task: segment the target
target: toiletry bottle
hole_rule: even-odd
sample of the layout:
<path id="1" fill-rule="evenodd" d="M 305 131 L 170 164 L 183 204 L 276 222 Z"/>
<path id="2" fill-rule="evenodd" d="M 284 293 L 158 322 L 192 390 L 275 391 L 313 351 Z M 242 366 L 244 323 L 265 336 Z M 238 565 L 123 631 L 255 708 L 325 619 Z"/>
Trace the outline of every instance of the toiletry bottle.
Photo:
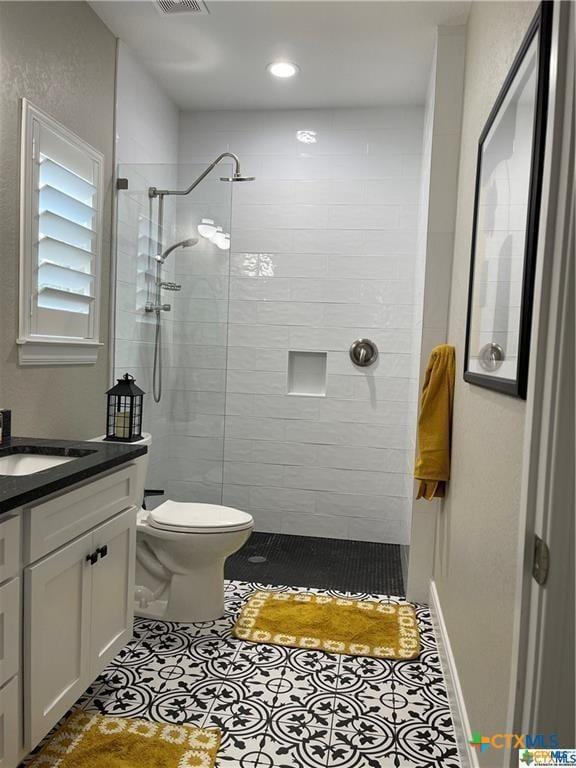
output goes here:
<path id="1" fill-rule="evenodd" d="M 9 442 L 11 437 L 11 410 L 7 409 L 0 409 L 0 445 L 5 444 Z"/>

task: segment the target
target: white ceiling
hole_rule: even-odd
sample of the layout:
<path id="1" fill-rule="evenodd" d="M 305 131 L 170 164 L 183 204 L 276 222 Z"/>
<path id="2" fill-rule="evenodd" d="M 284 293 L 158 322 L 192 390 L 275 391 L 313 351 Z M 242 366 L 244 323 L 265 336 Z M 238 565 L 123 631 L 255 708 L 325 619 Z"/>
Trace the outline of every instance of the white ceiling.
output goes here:
<path id="1" fill-rule="evenodd" d="M 454 0 L 439 2 L 360 0 L 256 0 L 206 0 L 210 13 L 206 15 L 184 14 L 161 17 L 152 0 L 108 0 L 90 2 L 93 8 L 116 36 L 120 38 L 131 48 L 181 109 L 290 108 L 368 106 L 423 103 L 429 76 L 436 25 L 465 23 L 470 3 Z M 265 70 L 266 63 L 285 58 L 300 64 L 301 73 L 288 82 L 272 78 Z"/>

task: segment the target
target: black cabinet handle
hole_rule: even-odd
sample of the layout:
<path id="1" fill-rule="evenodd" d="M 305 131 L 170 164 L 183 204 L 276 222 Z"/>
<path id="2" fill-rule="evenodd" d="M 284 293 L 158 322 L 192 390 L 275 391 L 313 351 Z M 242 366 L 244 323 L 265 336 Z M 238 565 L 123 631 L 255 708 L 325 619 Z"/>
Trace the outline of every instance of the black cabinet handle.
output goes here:
<path id="1" fill-rule="evenodd" d="M 86 555 L 86 562 L 90 562 L 90 565 L 95 565 L 99 558 L 105 558 L 108 554 L 108 548 L 107 544 L 97 548 L 93 553 Z"/>

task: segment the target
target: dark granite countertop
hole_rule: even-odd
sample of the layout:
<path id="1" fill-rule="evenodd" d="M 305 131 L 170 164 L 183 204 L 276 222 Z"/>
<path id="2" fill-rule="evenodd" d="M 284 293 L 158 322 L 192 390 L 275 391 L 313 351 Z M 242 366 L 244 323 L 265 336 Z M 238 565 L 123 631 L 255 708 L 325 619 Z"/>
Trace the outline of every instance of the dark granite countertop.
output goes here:
<path id="1" fill-rule="evenodd" d="M 147 446 L 137 443 L 93 442 L 14 437 L 8 442 L 0 446 L 0 458 L 15 453 L 20 454 L 76 456 L 74 460 L 41 471 L 26 475 L 2 475 L 0 469 L 0 515 L 10 510 L 56 492 L 65 490 L 70 486 L 131 461 L 147 452 Z"/>

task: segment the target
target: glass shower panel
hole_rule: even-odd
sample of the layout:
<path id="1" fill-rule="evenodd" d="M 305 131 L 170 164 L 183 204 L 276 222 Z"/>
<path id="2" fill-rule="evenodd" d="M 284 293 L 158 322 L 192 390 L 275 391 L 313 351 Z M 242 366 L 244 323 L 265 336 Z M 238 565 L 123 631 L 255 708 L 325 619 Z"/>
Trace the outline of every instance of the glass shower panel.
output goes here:
<path id="1" fill-rule="evenodd" d="M 117 376 L 129 371 L 147 393 L 144 404 L 144 429 L 153 435 L 147 488 L 164 490 L 166 495 L 148 499 L 152 506 L 166 499 L 220 504 L 222 500 L 226 364 L 229 278 L 229 242 L 231 211 L 231 185 L 219 181 L 219 177 L 231 173 L 224 163 L 187 196 L 168 195 L 164 197 L 163 224 L 159 226 L 159 197 L 149 197 L 149 188 L 176 190 L 186 188 L 204 171 L 205 165 L 122 164 L 118 169 L 118 178 L 127 180 L 127 188 L 117 192 L 115 335 L 114 371 Z M 161 366 L 162 392 L 159 403 L 152 398 L 155 349 L 157 362 L 156 394 Z M 157 258 L 172 246 L 191 239 L 197 241 L 174 248 L 160 265 Z M 165 308 L 145 311 L 149 304 Z"/>

